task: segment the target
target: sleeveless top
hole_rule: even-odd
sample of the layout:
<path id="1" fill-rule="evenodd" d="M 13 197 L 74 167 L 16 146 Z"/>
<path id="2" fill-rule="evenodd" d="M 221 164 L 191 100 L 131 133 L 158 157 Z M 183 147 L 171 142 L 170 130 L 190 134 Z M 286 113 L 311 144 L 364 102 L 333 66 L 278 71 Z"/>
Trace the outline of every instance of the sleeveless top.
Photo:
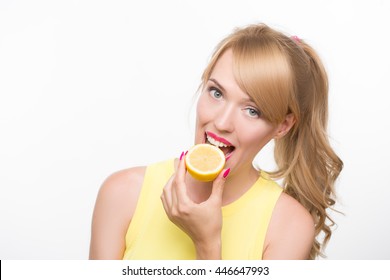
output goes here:
<path id="1" fill-rule="evenodd" d="M 144 260 L 152 259 L 157 260 L 189 260 L 197 258 L 192 240 L 167 217 L 160 197 L 167 181 L 174 174 L 174 159 L 154 164 L 147 167 L 142 187 L 134 214 L 126 235 L 126 247 L 123 259 Z M 269 222 L 276 202 L 283 189 L 275 182 L 269 179 L 265 172 L 261 172 L 260 177 L 250 189 L 234 202 L 222 207 L 223 220 L 222 233 L 222 259 L 233 259 L 237 260 L 262 259 L 263 246 Z"/>

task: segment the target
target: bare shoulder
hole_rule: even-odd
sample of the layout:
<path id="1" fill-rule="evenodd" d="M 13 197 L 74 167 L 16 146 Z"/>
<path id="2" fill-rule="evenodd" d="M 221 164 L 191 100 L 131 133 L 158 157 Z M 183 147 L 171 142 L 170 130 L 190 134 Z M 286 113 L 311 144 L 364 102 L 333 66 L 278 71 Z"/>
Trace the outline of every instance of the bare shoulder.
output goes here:
<path id="1" fill-rule="evenodd" d="M 146 167 L 135 167 L 116 172 L 109 176 L 103 183 L 100 189 L 97 197 L 93 214 L 90 250 L 90 259 L 121 259 L 125 248 L 124 238 L 134 213 L 142 186 Z"/>
<path id="2" fill-rule="evenodd" d="M 100 191 L 118 192 L 127 191 L 133 191 L 142 185 L 143 179 L 145 173 L 146 167 L 142 166 L 134 167 L 118 171 L 110 175 L 106 179 L 103 183 Z"/>
<path id="3" fill-rule="evenodd" d="M 126 213 L 131 216 L 135 209 L 136 203 L 138 199 L 139 194 L 141 190 L 146 167 L 142 166 L 140 167 L 135 167 L 122 170 L 116 172 L 107 177 L 100 188 L 98 198 L 105 200 L 107 204 L 112 204 L 111 207 L 123 207 L 127 209 Z"/>
<path id="4" fill-rule="evenodd" d="M 282 193 L 275 206 L 267 232 L 263 255 L 263 259 L 308 259 L 315 236 L 315 228 L 314 221 L 310 213 L 296 200 L 287 194 L 286 193 Z"/>

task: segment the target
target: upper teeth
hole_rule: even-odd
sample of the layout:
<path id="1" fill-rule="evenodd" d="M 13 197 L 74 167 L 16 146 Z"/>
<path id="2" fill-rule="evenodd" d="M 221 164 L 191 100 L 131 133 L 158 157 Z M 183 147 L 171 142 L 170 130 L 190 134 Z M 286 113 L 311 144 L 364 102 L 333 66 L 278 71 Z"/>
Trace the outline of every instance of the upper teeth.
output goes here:
<path id="1" fill-rule="evenodd" d="M 210 142 L 213 145 L 219 147 L 226 147 L 229 146 L 225 144 L 219 141 L 218 141 L 211 137 L 207 135 L 207 139 L 209 143 Z"/>

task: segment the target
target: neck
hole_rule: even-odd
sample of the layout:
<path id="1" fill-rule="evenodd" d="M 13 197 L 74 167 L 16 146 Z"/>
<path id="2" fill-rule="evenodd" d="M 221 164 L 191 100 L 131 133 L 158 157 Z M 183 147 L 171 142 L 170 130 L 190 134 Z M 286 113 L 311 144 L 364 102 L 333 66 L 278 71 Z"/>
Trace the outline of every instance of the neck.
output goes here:
<path id="1" fill-rule="evenodd" d="M 252 187 L 259 177 L 259 171 L 255 170 L 251 164 L 247 166 L 243 166 L 238 170 L 232 170 L 227 179 L 225 183 L 223 195 L 223 205 L 229 204 L 235 201 L 243 195 L 247 191 Z"/>

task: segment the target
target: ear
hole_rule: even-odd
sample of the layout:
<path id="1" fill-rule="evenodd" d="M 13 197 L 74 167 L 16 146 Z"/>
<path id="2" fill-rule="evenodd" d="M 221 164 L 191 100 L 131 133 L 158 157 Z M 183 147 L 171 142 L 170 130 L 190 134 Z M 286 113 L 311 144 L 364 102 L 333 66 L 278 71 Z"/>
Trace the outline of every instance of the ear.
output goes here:
<path id="1" fill-rule="evenodd" d="M 290 130 L 293 126 L 295 124 L 296 120 L 295 116 L 291 113 L 289 114 L 287 114 L 285 120 L 277 126 L 276 132 L 274 136 L 274 139 L 279 139 L 285 136 Z"/>

